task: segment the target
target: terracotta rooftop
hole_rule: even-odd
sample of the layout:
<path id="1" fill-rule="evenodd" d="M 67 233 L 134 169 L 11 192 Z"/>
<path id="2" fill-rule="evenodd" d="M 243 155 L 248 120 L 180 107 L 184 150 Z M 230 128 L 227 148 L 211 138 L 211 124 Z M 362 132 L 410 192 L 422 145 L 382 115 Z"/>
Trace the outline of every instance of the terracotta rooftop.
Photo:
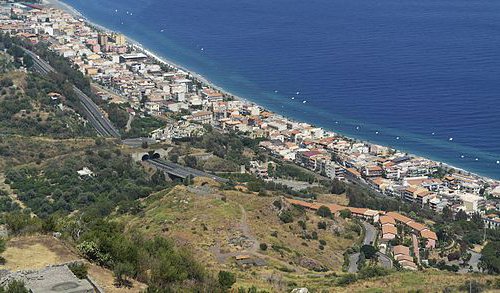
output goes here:
<path id="1" fill-rule="evenodd" d="M 388 224 L 383 226 L 382 227 L 382 234 L 390 234 L 397 235 L 397 228 L 393 225 Z"/>
<path id="2" fill-rule="evenodd" d="M 409 247 L 401 245 L 398 245 L 393 247 L 393 251 L 394 255 L 402 254 L 403 255 L 409 255 L 410 253 Z"/>
<path id="3" fill-rule="evenodd" d="M 421 231 L 420 234 L 422 238 L 431 239 L 436 240 L 437 242 L 438 238 L 435 232 L 428 230 L 423 230 L 425 231 Z"/>
<path id="4" fill-rule="evenodd" d="M 352 213 L 354 214 L 365 215 L 365 213 L 369 210 L 365 208 L 348 207 L 347 207 L 351 212 Z"/>
<path id="5" fill-rule="evenodd" d="M 401 222 L 406 224 L 407 223 L 414 220 L 410 219 L 412 218 L 407 217 L 396 212 L 387 212 L 386 215 L 387 216 L 394 218 L 396 221 Z"/>
<path id="6" fill-rule="evenodd" d="M 401 260 L 400 263 L 402 267 L 403 265 L 403 268 L 408 268 L 408 267 L 412 269 L 417 269 L 417 265 L 412 261 L 405 260 Z"/>
<path id="7" fill-rule="evenodd" d="M 428 228 L 424 225 L 420 223 L 413 221 L 410 222 L 405 224 L 414 230 L 419 231 L 419 232 L 424 230 L 428 230 Z"/>
<path id="8" fill-rule="evenodd" d="M 379 220 L 382 225 L 386 224 L 390 224 L 395 225 L 396 223 L 394 219 L 394 218 L 387 216 L 381 216 L 379 219 Z"/>
<path id="9" fill-rule="evenodd" d="M 413 263 L 413 257 L 412 257 L 408 255 L 402 254 L 403 255 L 399 255 L 395 258 L 399 261 L 408 261 Z"/>
<path id="10" fill-rule="evenodd" d="M 311 203 L 299 200 L 290 199 L 286 199 L 290 204 L 299 206 L 315 210 L 319 209 L 319 208 L 321 205 L 315 203 Z"/>

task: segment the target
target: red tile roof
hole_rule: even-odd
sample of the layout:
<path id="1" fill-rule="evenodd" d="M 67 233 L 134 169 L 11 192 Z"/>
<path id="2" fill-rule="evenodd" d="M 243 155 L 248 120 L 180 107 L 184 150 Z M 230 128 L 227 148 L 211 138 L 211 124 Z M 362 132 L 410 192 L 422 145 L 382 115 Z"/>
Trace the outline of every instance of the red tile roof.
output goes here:
<path id="1" fill-rule="evenodd" d="M 382 225 L 386 224 L 390 224 L 395 225 L 396 223 L 394 219 L 394 218 L 387 216 L 381 216 L 379 219 L 379 220 Z"/>
<path id="2" fill-rule="evenodd" d="M 437 242 L 438 238 L 435 232 L 428 230 L 423 230 L 425 231 L 421 231 L 420 234 L 422 238 L 431 239 L 436 240 Z"/>
<path id="3" fill-rule="evenodd" d="M 388 224 L 387 225 L 383 225 L 382 228 L 382 234 L 390 234 L 397 235 L 397 228 L 395 226 Z"/>
<path id="4" fill-rule="evenodd" d="M 387 216 L 394 218 L 396 221 L 401 222 L 405 224 L 411 221 L 414 221 L 411 218 L 407 217 L 396 212 L 387 212 L 386 215 Z"/>
<path id="5" fill-rule="evenodd" d="M 419 232 L 424 230 L 428 230 L 428 228 L 424 225 L 423 224 L 412 221 L 406 224 L 406 225 L 413 229 L 414 230 L 419 231 Z"/>
<path id="6" fill-rule="evenodd" d="M 405 255 L 409 255 L 410 253 L 409 247 L 401 245 L 398 245 L 393 247 L 393 251 L 394 255 L 399 255 L 397 254 Z"/>

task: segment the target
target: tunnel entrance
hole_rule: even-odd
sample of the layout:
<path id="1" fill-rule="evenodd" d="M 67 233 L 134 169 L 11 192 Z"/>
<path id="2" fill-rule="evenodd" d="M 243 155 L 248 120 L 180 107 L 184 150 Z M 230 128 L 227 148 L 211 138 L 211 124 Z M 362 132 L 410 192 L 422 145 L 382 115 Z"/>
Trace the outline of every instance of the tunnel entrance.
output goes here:
<path id="1" fill-rule="evenodd" d="M 142 155 L 141 159 L 143 160 L 141 161 L 145 161 L 155 159 L 160 159 L 160 157 L 161 157 L 159 153 L 155 152 L 149 152 L 147 153 Z"/>

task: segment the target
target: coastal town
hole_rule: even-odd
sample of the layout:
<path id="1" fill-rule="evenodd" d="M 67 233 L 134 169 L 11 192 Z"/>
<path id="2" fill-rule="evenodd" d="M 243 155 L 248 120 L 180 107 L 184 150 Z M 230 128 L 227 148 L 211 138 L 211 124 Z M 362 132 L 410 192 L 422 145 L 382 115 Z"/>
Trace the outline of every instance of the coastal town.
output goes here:
<path id="1" fill-rule="evenodd" d="M 207 124 L 225 131 L 233 131 L 255 138 L 266 138 L 259 145 L 277 157 L 292 162 L 333 179 L 361 181 L 386 196 L 399 197 L 408 202 L 427 206 L 439 213 L 448 205 L 455 212 L 461 210 L 470 213 L 499 210 L 495 203 L 487 197 L 500 197 L 500 185 L 498 181 L 470 174 L 439 163 L 382 146 L 354 140 L 309 124 L 295 121 L 271 112 L 251 102 L 235 98 L 220 91 L 198 79 L 186 71 L 164 63 L 141 48 L 128 42 L 123 34 L 104 32 L 62 10 L 51 8 L 39 9 L 18 4 L 3 8 L 0 26 L 1 31 L 29 39 L 31 43 L 47 42 L 52 50 L 71 60 L 78 69 L 99 84 L 127 99 L 119 102 L 130 104 L 128 110 L 131 115 L 148 115 L 160 117 L 173 113 L 178 114 L 181 119 L 165 127 L 152 132 L 150 137 L 160 140 L 189 136 L 203 133 L 203 125 Z M 485 215 L 485 222 L 495 227 L 500 225 L 500 219 Z M 102 91 L 101 99 L 110 99 L 110 94 Z M 265 177 L 265 172 L 258 175 Z"/>
<path id="2" fill-rule="evenodd" d="M 106 102 L 124 105 L 131 118 L 149 116 L 165 121 L 165 126 L 150 132 L 150 138 L 157 141 L 164 141 L 202 135 L 206 127 L 210 126 L 223 132 L 230 132 L 260 140 L 259 146 L 275 158 L 298 165 L 331 180 L 348 181 L 371 189 L 381 197 L 395 198 L 419 208 L 427 208 L 438 214 L 450 209 L 454 215 L 460 212 L 469 215 L 479 214 L 488 230 L 500 228 L 500 181 L 473 174 L 424 158 L 383 146 L 352 139 L 310 124 L 296 121 L 267 110 L 252 102 L 230 95 L 191 72 L 164 61 L 119 33 L 107 31 L 61 9 L 31 4 L 14 3 L 0 5 L 0 31 L 25 39 L 34 44 L 42 42 L 48 45 L 50 50 L 70 60 L 75 67 L 94 82 L 99 89 L 98 97 Z M 430 252 L 438 245 L 438 235 L 425 223 L 421 223 L 401 213 L 351 207 L 294 198 L 285 200 L 290 205 L 314 211 L 325 205 L 333 214 L 339 215 L 346 210 L 354 217 L 377 229 L 378 237 L 368 244 L 377 244 L 381 254 L 392 256 L 403 269 L 416 270 L 426 261 L 420 259 L 419 247 Z M 249 171 L 263 180 L 271 180 L 268 162 L 254 161 Z M 391 245 L 397 238 L 402 238 L 396 245 Z M 479 271 L 477 265 L 471 270 Z M 417 250 L 410 252 L 410 246 Z"/>

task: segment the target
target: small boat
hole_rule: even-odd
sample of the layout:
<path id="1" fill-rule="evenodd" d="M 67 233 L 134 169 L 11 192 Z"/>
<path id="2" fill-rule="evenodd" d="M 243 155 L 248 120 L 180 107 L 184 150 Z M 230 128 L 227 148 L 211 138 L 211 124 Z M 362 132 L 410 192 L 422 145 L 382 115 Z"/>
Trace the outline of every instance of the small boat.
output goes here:
<path id="1" fill-rule="evenodd" d="M 476 158 L 475 157 L 475 161 L 478 161 L 480 159 Z"/>
<path id="2" fill-rule="evenodd" d="M 380 133 L 377 131 L 374 133 L 378 135 Z"/>
<path id="3" fill-rule="evenodd" d="M 432 135 L 435 135 L 435 132 L 432 132 Z"/>
<path id="4" fill-rule="evenodd" d="M 500 160 L 498 160 L 497 159 L 496 164 L 500 164 Z"/>
<path id="5" fill-rule="evenodd" d="M 453 141 L 453 140 L 452 136 L 450 139 L 449 137 L 449 141 Z"/>
<path id="6" fill-rule="evenodd" d="M 464 158 L 464 155 L 459 156 L 462 158 Z"/>
<path id="7" fill-rule="evenodd" d="M 306 99 L 305 101 L 304 99 L 303 104 L 307 103 Z"/>
<path id="8" fill-rule="evenodd" d="M 294 98 L 296 97 L 291 97 L 292 100 L 296 99 Z"/>
<path id="9" fill-rule="evenodd" d="M 399 140 L 400 139 L 399 135 L 397 138 L 396 136 L 396 140 Z"/>
<path id="10" fill-rule="evenodd" d="M 301 93 L 298 91 L 297 90 L 296 95 L 299 95 Z"/>
<path id="11" fill-rule="evenodd" d="M 356 130 L 359 130 L 360 127 L 358 126 L 357 125 Z"/>

